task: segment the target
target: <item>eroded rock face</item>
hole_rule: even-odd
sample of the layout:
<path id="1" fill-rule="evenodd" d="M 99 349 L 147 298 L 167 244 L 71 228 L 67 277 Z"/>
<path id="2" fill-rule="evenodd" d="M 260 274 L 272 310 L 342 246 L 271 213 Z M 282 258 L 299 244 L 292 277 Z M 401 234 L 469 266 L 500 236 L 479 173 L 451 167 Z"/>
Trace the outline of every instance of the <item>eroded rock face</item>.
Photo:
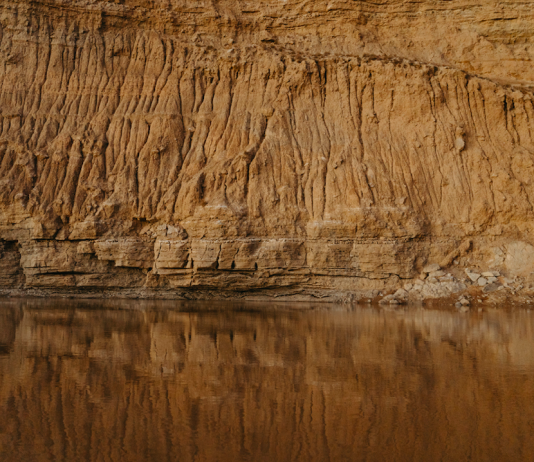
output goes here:
<path id="1" fill-rule="evenodd" d="M 417 3 L 390 0 L 375 4 L 355 1 L 171 1 L 56 2 L 24 1 L 1 3 L 0 186 L 0 236 L 3 248 L 0 267 L 14 269 L 0 281 L 7 290 L 36 288 L 74 292 L 113 290 L 149 295 L 220 296 L 225 293 L 272 293 L 279 295 L 371 297 L 397 289 L 406 280 L 413 280 L 428 263 L 446 266 L 495 268 L 528 278 L 534 267 L 517 249 L 532 244 L 534 187 L 534 121 L 532 53 L 534 14 L 528 1 L 488 6 L 488 2 L 427 0 Z"/>

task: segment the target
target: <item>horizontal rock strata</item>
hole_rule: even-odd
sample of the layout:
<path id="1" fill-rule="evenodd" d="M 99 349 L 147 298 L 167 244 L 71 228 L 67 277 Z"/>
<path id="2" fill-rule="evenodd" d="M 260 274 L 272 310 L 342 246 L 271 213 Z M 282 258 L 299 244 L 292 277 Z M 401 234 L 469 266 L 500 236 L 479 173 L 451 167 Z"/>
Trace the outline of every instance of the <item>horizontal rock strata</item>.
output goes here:
<path id="1" fill-rule="evenodd" d="M 438 296 L 466 290 L 465 267 L 481 272 L 493 270 L 528 283 L 534 264 L 533 229 L 534 121 L 532 56 L 534 14 L 526 1 L 491 7 L 485 2 L 427 0 L 416 4 L 390 0 L 372 5 L 365 2 L 261 2 L 117 1 L 73 2 L 1 1 L 0 33 L 0 284 L 6 291 L 35 289 L 71 293 L 110 291 L 151 296 L 218 296 L 239 293 L 359 298 L 383 295 L 415 280 L 429 262 L 445 267 L 458 284 Z"/>

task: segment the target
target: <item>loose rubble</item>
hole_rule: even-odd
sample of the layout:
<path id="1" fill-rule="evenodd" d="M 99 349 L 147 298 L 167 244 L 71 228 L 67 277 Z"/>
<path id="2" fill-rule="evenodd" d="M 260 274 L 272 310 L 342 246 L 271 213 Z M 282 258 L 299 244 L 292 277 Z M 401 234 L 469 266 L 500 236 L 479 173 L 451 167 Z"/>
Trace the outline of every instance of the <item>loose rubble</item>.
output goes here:
<path id="1" fill-rule="evenodd" d="M 509 278 L 502 275 L 499 271 L 491 270 L 482 271 L 471 268 L 467 268 L 462 272 L 467 276 L 463 277 L 461 269 L 455 269 L 455 274 L 437 268 L 438 265 L 427 265 L 419 277 L 404 284 L 403 288 L 380 299 L 379 303 L 397 305 L 413 302 L 419 302 L 438 299 L 448 299 L 454 296 L 458 297 L 454 303 L 455 307 L 464 312 L 468 311 L 474 299 L 477 304 L 484 303 L 484 299 L 477 297 L 473 298 L 472 294 L 478 293 L 486 297 L 490 294 L 502 291 L 510 295 L 515 295 L 524 288 L 521 278 Z M 525 294 L 524 303 L 530 303 L 529 294 Z"/>

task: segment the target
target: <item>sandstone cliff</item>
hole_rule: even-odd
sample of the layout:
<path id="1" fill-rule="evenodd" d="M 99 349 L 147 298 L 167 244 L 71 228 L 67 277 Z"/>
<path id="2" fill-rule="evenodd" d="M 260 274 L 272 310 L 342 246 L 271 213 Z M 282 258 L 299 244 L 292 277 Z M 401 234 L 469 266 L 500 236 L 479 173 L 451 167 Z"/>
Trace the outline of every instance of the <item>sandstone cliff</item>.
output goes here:
<path id="1" fill-rule="evenodd" d="M 233 0 L 0 1 L 0 283 L 5 290 L 199 297 L 235 296 L 243 294 L 361 298 L 385 294 L 409 283 L 396 300 L 445 296 L 466 290 L 477 296 L 474 286 L 506 287 L 513 292 L 526 287 L 534 267 L 534 182 L 534 67 L 534 11 L 530 2 L 513 1 L 502 4 L 472 0 L 379 1 Z M 415 292 L 413 283 L 428 264 L 436 264 L 426 282 Z M 466 277 L 465 268 L 481 278 Z"/>

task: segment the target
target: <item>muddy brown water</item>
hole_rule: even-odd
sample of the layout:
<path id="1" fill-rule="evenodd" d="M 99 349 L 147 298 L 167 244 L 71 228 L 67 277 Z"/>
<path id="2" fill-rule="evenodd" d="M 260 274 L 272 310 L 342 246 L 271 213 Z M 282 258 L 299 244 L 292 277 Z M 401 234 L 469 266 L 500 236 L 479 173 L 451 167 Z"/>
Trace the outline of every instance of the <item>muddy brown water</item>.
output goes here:
<path id="1" fill-rule="evenodd" d="M 468 313 L 410 308 L 398 311 L 330 305 L 255 304 L 106 301 L 24 300 L 0 300 L 0 461 L 21 461 L 534 461 L 534 313 L 524 309 L 499 309 Z"/>

